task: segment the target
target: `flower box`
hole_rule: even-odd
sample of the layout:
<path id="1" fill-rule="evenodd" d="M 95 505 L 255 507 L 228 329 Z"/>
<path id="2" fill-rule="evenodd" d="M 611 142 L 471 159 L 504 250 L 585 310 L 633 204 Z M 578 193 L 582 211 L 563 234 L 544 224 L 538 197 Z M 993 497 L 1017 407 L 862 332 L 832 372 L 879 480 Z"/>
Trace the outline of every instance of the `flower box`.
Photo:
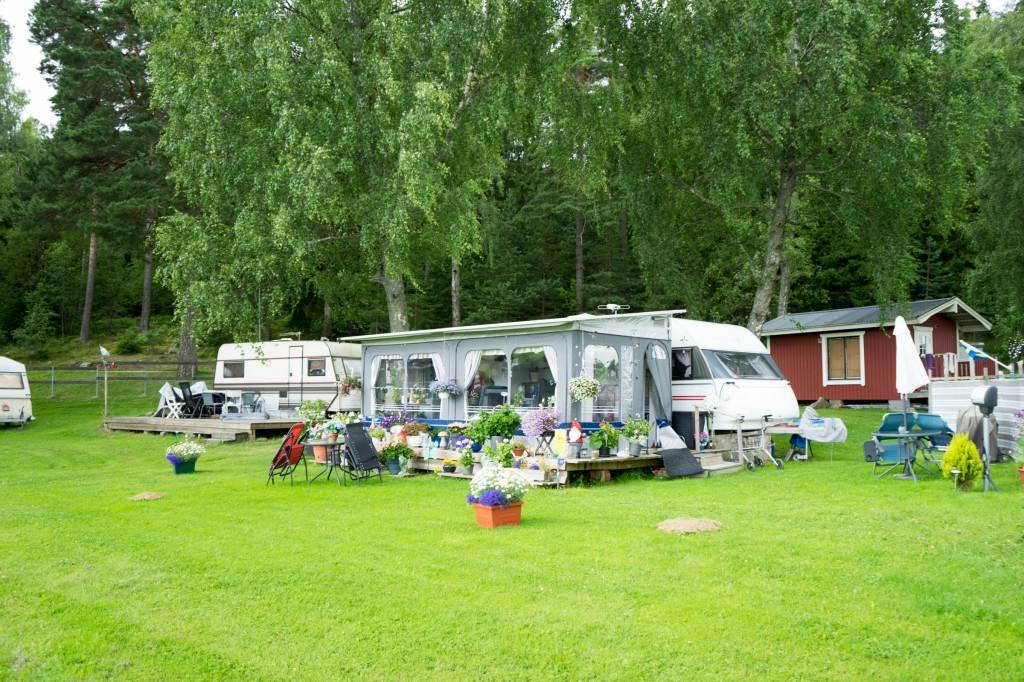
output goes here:
<path id="1" fill-rule="evenodd" d="M 521 517 L 522 501 L 504 506 L 487 506 L 476 503 L 472 504 L 475 512 L 477 525 L 491 529 L 505 525 L 521 525 Z"/>

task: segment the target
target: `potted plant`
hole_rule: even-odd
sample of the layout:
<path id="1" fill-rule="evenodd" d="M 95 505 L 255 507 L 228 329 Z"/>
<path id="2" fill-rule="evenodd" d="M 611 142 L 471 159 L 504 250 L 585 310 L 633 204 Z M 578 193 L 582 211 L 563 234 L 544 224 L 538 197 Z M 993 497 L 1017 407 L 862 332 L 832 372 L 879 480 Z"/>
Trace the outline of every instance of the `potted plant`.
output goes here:
<path id="1" fill-rule="evenodd" d="M 386 431 L 382 428 L 378 426 L 372 426 L 366 431 L 372 440 L 374 445 L 378 452 L 382 449 Z"/>
<path id="2" fill-rule="evenodd" d="M 297 417 L 308 426 L 325 422 L 326 420 L 326 403 L 322 400 L 317 400 L 313 401 L 307 400 L 302 403 L 296 410 Z"/>
<path id="3" fill-rule="evenodd" d="M 166 452 L 166 458 L 173 465 L 175 474 L 195 473 L 195 464 L 198 459 L 206 450 L 203 444 L 186 436 L 185 440 L 169 446 Z"/>
<path id="4" fill-rule="evenodd" d="M 521 440 L 514 440 L 511 444 L 512 451 L 515 457 L 521 457 L 525 454 L 526 447 Z"/>
<path id="5" fill-rule="evenodd" d="M 970 489 L 974 479 L 983 472 L 983 465 L 977 448 L 966 433 L 958 433 L 953 436 L 942 460 L 941 467 L 944 476 L 949 479 L 953 474 L 953 470 L 957 470 L 956 479 L 958 487 L 965 490 Z"/>
<path id="6" fill-rule="evenodd" d="M 496 462 L 500 468 L 507 468 L 512 466 L 514 457 L 511 443 L 506 439 L 498 444 L 496 448 L 489 444 L 484 446 L 483 451 L 484 456 Z"/>
<path id="7" fill-rule="evenodd" d="M 336 417 L 323 425 L 323 433 L 327 440 L 331 442 L 336 442 L 340 434 L 344 431 L 345 423 L 343 420 Z"/>
<path id="8" fill-rule="evenodd" d="M 380 458 L 385 464 L 390 474 L 397 475 L 401 472 L 401 458 L 411 458 L 414 454 L 412 450 L 407 444 L 397 442 L 386 445 L 379 453 Z"/>
<path id="9" fill-rule="evenodd" d="M 409 421 L 402 428 L 402 432 L 405 436 L 407 444 L 411 447 L 418 447 L 422 446 L 424 436 L 430 433 L 430 426 L 423 422 Z"/>
<path id="10" fill-rule="evenodd" d="M 571 399 L 575 402 L 581 402 L 588 399 L 591 400 L 596 399 L 600 390 L 600 384 L 598 380 L 583 375 L 571 378 L 569 386 L 569 394 Z"/>
<path id="11" fill-rule="evenodd" d="M 462 388 L 456 379 L 448 378 L 450 379 L 439 379 L 432 382 L 428 385 L 428 390 L 435 393 L 447 395 L 454 397 L 462 394 Z"/>
<path id="12" fill-rule="evenodd" d="M 359 376 L 349 375 L 345 375 L 338 383 L 338 388 L 340 395 L 347 396 L 357 391 L 360 391 L 362 387 L 361 379 Z"/>
<path id="13" fill-rule="evenodd" d="M 1024 408 L 1014 413 L 1017 429 L 1017 435 L 1013 447 L 1016 459 L 1018 463 L 1018 472 L 1023 486 L 1024 484 Z"/>
<path id="14" fill-rule="evenodd" d="M 564 416 L 562 411 L 552 406 L 553 407 L 546 407 L 528 412 L 522 419 L 522 430 L 524 435 L 530 438 L 537 438 L 553 432 L 557 424 L 563 420 Z"/>
<path id="15" fill-rule="evenodd" d="M 620 435 L 619 431 L 609 422 L 601 422 L 599 428 L 591 433 L 588 438 L 588 442 L 591 452 L 591 457 L 611 457 L 610 449 L 617 446 Z"/>
<path id="16" fill-rule="evenodd" d="M 630 417 L 623 425 L 622 432 L 629 442 L 629 453 L 631 457 L 636 457 L 640 455 L 642 447 L 646 445 L 649 439 L 650 429 L 650 423 L 643 419 Z"/>
<path id="17" fill-rule="evenodd" d="M 470 490 L 466 501 L 474 507 L 477 524 L 487 528 L 493 528 L 503 525 L 520 525 L 522 502 L 530 486 L 529 482 L 516 470 L 505 468 L 485 467 L 473 477 L 470 483 Z"/>
<path id="18" fill-rule="evenodd" d="M 389 414 L 391 413 L 376 417 L 374 424 L 382 428 L 386 431 L 392 434 L 395 439 L 403 443 L 405 438 L 402 432 L 402 428 L 406 421 L 405 414 Z"/>
<path id="19" fill-rule="evenodd" d="M 493 438 L 511 439 L 520 426 L 522 417 L 509 405 L 501 405 L 496 407 L 490 412 L 482 412 L 474 422 L 472 427 L 473 435 L 484 441 Z"/>
<path id="20" fill-rule="evenodd" d="M 461 450 L 458 462 L 462 468 L 464 473 L 470 475 L 473 473 L 474 461 L 472 451 L 470 448 L 465 448 Z"/>
<path id="21" fill-rule="evenodd" d="M 458 462 L 453 459 L 444 459 L 442 463 L 442 468 L 443 472 L 448 473 L 455 473 Z"/>

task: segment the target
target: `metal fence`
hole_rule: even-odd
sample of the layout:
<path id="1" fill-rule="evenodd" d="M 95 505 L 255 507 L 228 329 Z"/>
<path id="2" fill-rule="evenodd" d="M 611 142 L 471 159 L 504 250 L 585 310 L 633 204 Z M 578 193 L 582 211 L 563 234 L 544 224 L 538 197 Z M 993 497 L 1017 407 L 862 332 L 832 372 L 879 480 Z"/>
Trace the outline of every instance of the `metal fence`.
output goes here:
<path id="1" fill-rule="evenodd" d="M 182 381 L 213 380 L 216 361 L 199 361 L 183 365 L 188 368 L 184 376 L 179 376 L 181 364 L 176 361 L 125 361 L 111 363 L 106 372 L 107 382 L 142 382 L 142 396 L 147 396 L 149 383 L 155 382 L 158 387 L 166 382 L 175 383 Z M 61 385 L 95 385 L 95 397 L 99 397 L 101 384 L 104 380 L 104 368 L 101 364 L 85 366 L 27 366 L 30 383 L 38 386 L 42 381 L 40 374 L 47 372 L 51 398 L 56 396 L 56 386 Z"/>

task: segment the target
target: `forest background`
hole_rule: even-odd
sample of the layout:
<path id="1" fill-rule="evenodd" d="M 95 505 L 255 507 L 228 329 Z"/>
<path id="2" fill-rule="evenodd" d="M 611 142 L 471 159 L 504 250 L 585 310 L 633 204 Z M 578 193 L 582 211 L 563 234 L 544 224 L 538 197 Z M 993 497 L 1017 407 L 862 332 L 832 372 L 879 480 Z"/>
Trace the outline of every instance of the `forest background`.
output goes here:
<path id="1" fill-rule="evenodd" d="M 177 320 L 180 360 L 194 359 L 197 347 L 301 332 L 304 338 L 563 316 L 617 302 L 638 310 L 686 308 L 692 318 L 745 324 L 754 331 L 778 313 L 959 296 L 996 323 L 988 349 L 1020 360 L 1024 316 L 1024 7 L 992 15 L 983 1 L 965 10 L 951 0 L 784 0 L 645 2 L 503 0 L 396 2 L 378 0 L 39 0 L 33 9 L 32 35 L 43 51 L 59 120 L 51 130 L 21 115 L 25 97 L 11 83 L 8 27 L 0 22 L 0 341 L 8 354 L 39 358 L 54 338 L 90 343 L 95 322 L 109 330 L 129 317 L 135 334 L 148 334 L 156 318 Z"/>

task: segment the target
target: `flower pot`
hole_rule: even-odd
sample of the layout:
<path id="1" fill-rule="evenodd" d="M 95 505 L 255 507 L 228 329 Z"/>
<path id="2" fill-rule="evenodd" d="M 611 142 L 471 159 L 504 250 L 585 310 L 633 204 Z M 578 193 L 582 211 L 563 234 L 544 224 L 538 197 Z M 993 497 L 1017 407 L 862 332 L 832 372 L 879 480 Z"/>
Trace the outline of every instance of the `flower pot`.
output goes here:
<path id="1" fill-rule="evenodd" d="M 513 449 L 513 453 L 515 457 L 522 457 L 525 452 L 525 449 L 521 448 L 516 448 L 518 449 Z"/>
<path id="2" fill-rule="evenodd" d="M 1024 485 L 1024 467 L 1018 467 L 1018 472 L 1020 476 L 1022 485 Z"/>
<path id="3" fill-rule="evenodd" d="M 421 447 L 423 443 L 423 435 L 411 435 L 406 437 L 406 443 L 411 447 Z"/>
<path id="4" fill-rule="evenodd" d="M 581 445 L 580 443 L 567 443 L 566 448 L 566 457 L 571 459 L 578 458 L 580 453 Z"/>
<path id="5" fill-rule="evenodd" d="M 638 457 L 641 453 L 642 448 L 642 444 L 634 442 L 629 442 L 629 453 L 630 457 Z"/>
<path id="6" fill-rule="evenodd" d="M 323 445 L 314 445 L 312 446 L 314 457 L 314 462 L 325 463 L 328 461 L 327 451 L 327 447 Z"/>
<path id="7" fill-rule="evenodd" d="M 332 443 L 337 442 L 339 434 L 338 433 L 334 433 L 332 432 L 327 434 L 327 440 Z"/>
<path id="8" fill-rule="evenodd" d="M 479 452 L 482 450 L 482 446 L 479 444 L 474 442 L 471 448 L 473 452 Z"/>
<path id="9" fill-rule="evenodd" d="M 456 465 L 442 465 L 442 470 L 446 473 L 455 473 L 456 469 Z"/>
<path id="10" fill-rule="evenodd" d="M 385 464 L 388 470 L 389 474 L 394 475 L 399 475 L 401 472 L 400 460 L 397 458 L 393 458 L 385 460 Z"/>
<path id="11" fill-rule="evenodd" d="M 383 445 L 383 443 L 381 439 L 377 438 L 372 438 L 372 441 L 375 448 L 378 452 L 382 449 Z"/>
<path id="12" fill-rule="evenodd" d="M 175 475 L 181 474 L 194 473 L 196 461 L 194 459 L 193 461 L 172 463 Z"/>
<path id="13" fill-rule="evenodd" d="M 611 457 L 613 456 L 611 452 L 610 446 L 604 446 L 598 449 L 598 456 L 604 458 Z"/>
<path id="14" fill-rule="evenodd" d="M 504 525 L 520 525 L 521 521 L 521 514 L 522 502 L 518 502 L 504 507 L 494 506 L 495 507 L 481 505 L 476 503 L 472 504 L 475 512 L 477 525 L 492 529 Z"/>
<path id="15" fill-rule="evenodd" d="M 474 467 L 475 466 L 471 465 L 467 467 L 466 466 L 462 467 L 463 471 L 464 474 L 468 475 L 472 475 Z"/>

